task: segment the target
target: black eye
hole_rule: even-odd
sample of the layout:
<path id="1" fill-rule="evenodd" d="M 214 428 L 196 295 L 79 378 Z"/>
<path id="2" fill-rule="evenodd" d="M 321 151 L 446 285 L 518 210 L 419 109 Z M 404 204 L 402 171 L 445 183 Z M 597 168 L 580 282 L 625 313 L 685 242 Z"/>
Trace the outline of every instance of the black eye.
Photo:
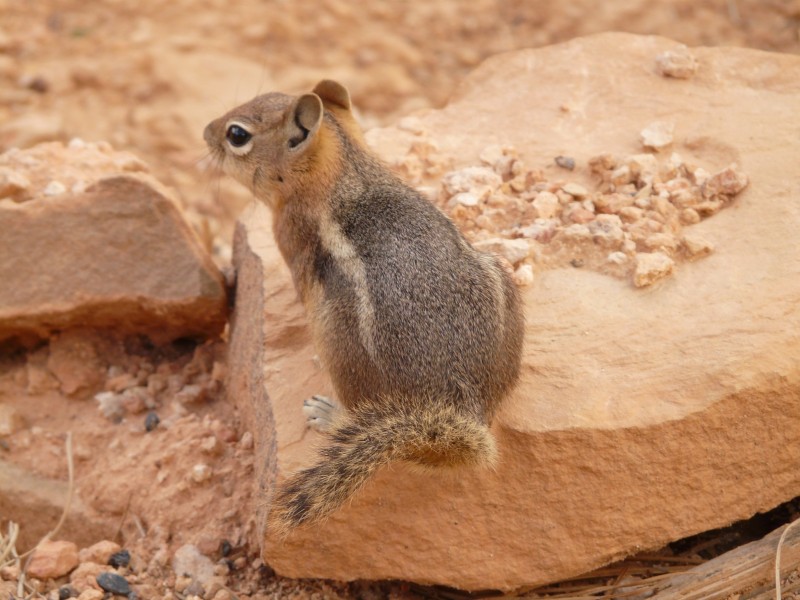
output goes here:
<path id="1" fill-rule="evenodd" d="M 240 147 L 246 144 L 251 140 L 252 136 L 251 134 L 239 125 L 230 125 L 226 132 L 226 138 L 231 145 L 235 147 Z"/>

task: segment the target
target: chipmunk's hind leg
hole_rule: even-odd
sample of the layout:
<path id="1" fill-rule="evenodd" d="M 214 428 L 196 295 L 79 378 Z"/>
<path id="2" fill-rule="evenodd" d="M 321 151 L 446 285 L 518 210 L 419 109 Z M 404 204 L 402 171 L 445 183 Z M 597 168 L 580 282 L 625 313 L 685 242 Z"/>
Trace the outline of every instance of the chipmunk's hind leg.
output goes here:
<path id="1" fill-rule="evenodd" d="M 313 429 L 322 432 L 329 431 L 336 416 L 340 408 L 337 402 L 331 398 L 319 395 L 315 395 L 310 398 L 306 399 L 303 404 L 303 411 L 306 416 L 308 426 Z"/>

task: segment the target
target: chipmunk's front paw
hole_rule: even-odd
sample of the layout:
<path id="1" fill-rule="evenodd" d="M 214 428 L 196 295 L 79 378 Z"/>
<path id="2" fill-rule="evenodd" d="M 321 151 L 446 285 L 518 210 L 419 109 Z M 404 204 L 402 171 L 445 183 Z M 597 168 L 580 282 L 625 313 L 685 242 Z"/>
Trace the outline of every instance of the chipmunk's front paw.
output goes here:
<path id="1" fill-rule="evenodd" d="M 308 426 L 313 429 L 322 432 L 329 430 L 333 421 L 335 413 L 338 409 L 337 403 L 332 399 L 328 397 L 319 395 L 315 395 L 310 398 L 305 400 L 303 404 L 303 411 L 306 416 Z"/>

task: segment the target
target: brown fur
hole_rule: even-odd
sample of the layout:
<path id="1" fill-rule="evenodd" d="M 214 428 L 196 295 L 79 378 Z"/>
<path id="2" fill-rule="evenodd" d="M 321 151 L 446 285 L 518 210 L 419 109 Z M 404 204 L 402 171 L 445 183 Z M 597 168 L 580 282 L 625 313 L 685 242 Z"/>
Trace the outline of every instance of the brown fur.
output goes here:
<path id="1" fill-rule="evenodd" d="M 376 469 L 398 459 L 427 466 L 493 465 L 497 453 L 488 427 L 498 407 L 518 378 L 523 328 L 517 289 L 494 257 L 474 250 L 448 219 L 419 194 L 399 180 L 368 151 L 351 112 L 349 94 L 341 84 L 327 80 L 316 85 L 314 92 L 296 98 L 276 93 L 260 96 L 207 125 L 204 137 L 226 171 L 272 208 L 274 235 L 307 311 L 318 352 L 331 376 L 337 398 L 346 410 L 336 416 L 330 431 L 331 444 L 321 452 L 323 461 L 290 477 L 275 495 L 269 520 L 271 530 L 278 533 L 323 518 L 363 486 Z M 252 139 L 238 147 L 225 139 L 230 127 L 243 127 Z"/>

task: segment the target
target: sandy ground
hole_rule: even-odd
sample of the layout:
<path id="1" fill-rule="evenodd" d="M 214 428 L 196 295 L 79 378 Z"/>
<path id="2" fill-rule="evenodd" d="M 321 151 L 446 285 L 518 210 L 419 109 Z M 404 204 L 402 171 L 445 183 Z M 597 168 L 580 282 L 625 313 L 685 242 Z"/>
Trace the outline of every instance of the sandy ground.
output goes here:
<path id="1" fill-rule="evenodd" d="M 234 219 L 249 198 L 237 185 L 210 175 L 200 132 L 207 121 L 258 92 L 308 90 L 320 77 L 333 77 L 349 85 L 364 126 L 388 124 L 418 109 L 443 105 L 462 77 L 489 55 L 518 48 L 540 46 L 599 31 L 618 30 L 667 36 L 692 45 L 738 45 L 791 53 L 800 53 L 800 2 L 787 0 L 612 0 L 600 4 L 586 0 L 565 3 L 522 1 L 351 3 L 338 0 L 229 3 L 221 0 L 155 2 L 151 0 L 55 1 L 0 0 L 0 150 L 55 139 L 106 140 L 145 159 L 160 179 L 177 190 L 191 220 L 221 266 L 228 264 Z M 217 576 L 240 598 L 408 597 L 417 595 L 403 584 L 344 584 L 277 579 L 256 557 L 251 516 L 252 441 L 223 397 L 224 344 L 154 348 L 139 340 L 116 341 L 83 333 L 73 339 L 0 357 L 0 402 L 18 411 L 22 424 L 0 439 L 0 457 L 47 477 L 66 480 L 65 432 L 73 432 L 76 485 L 92 510 L 113 516 L 120 523 L 118 540 L 136 557 L 128 576 L 142 598 L 192 598 L 170 567 L 169 552 L 192 543 L 217 562 Z M 103 390 L 122 390 L 129 384 L 155 390 L 148 405 L 130 399 L 121 414 L 103 415 L 92 396 Z M 77 363 L 84 365 L 72 395 L 58 375 Z M 162 422 L 151 433 L 145 430 L 146 413 L 157 412 Z M 66 582 L 41 583 L 43 594 Z"/>

